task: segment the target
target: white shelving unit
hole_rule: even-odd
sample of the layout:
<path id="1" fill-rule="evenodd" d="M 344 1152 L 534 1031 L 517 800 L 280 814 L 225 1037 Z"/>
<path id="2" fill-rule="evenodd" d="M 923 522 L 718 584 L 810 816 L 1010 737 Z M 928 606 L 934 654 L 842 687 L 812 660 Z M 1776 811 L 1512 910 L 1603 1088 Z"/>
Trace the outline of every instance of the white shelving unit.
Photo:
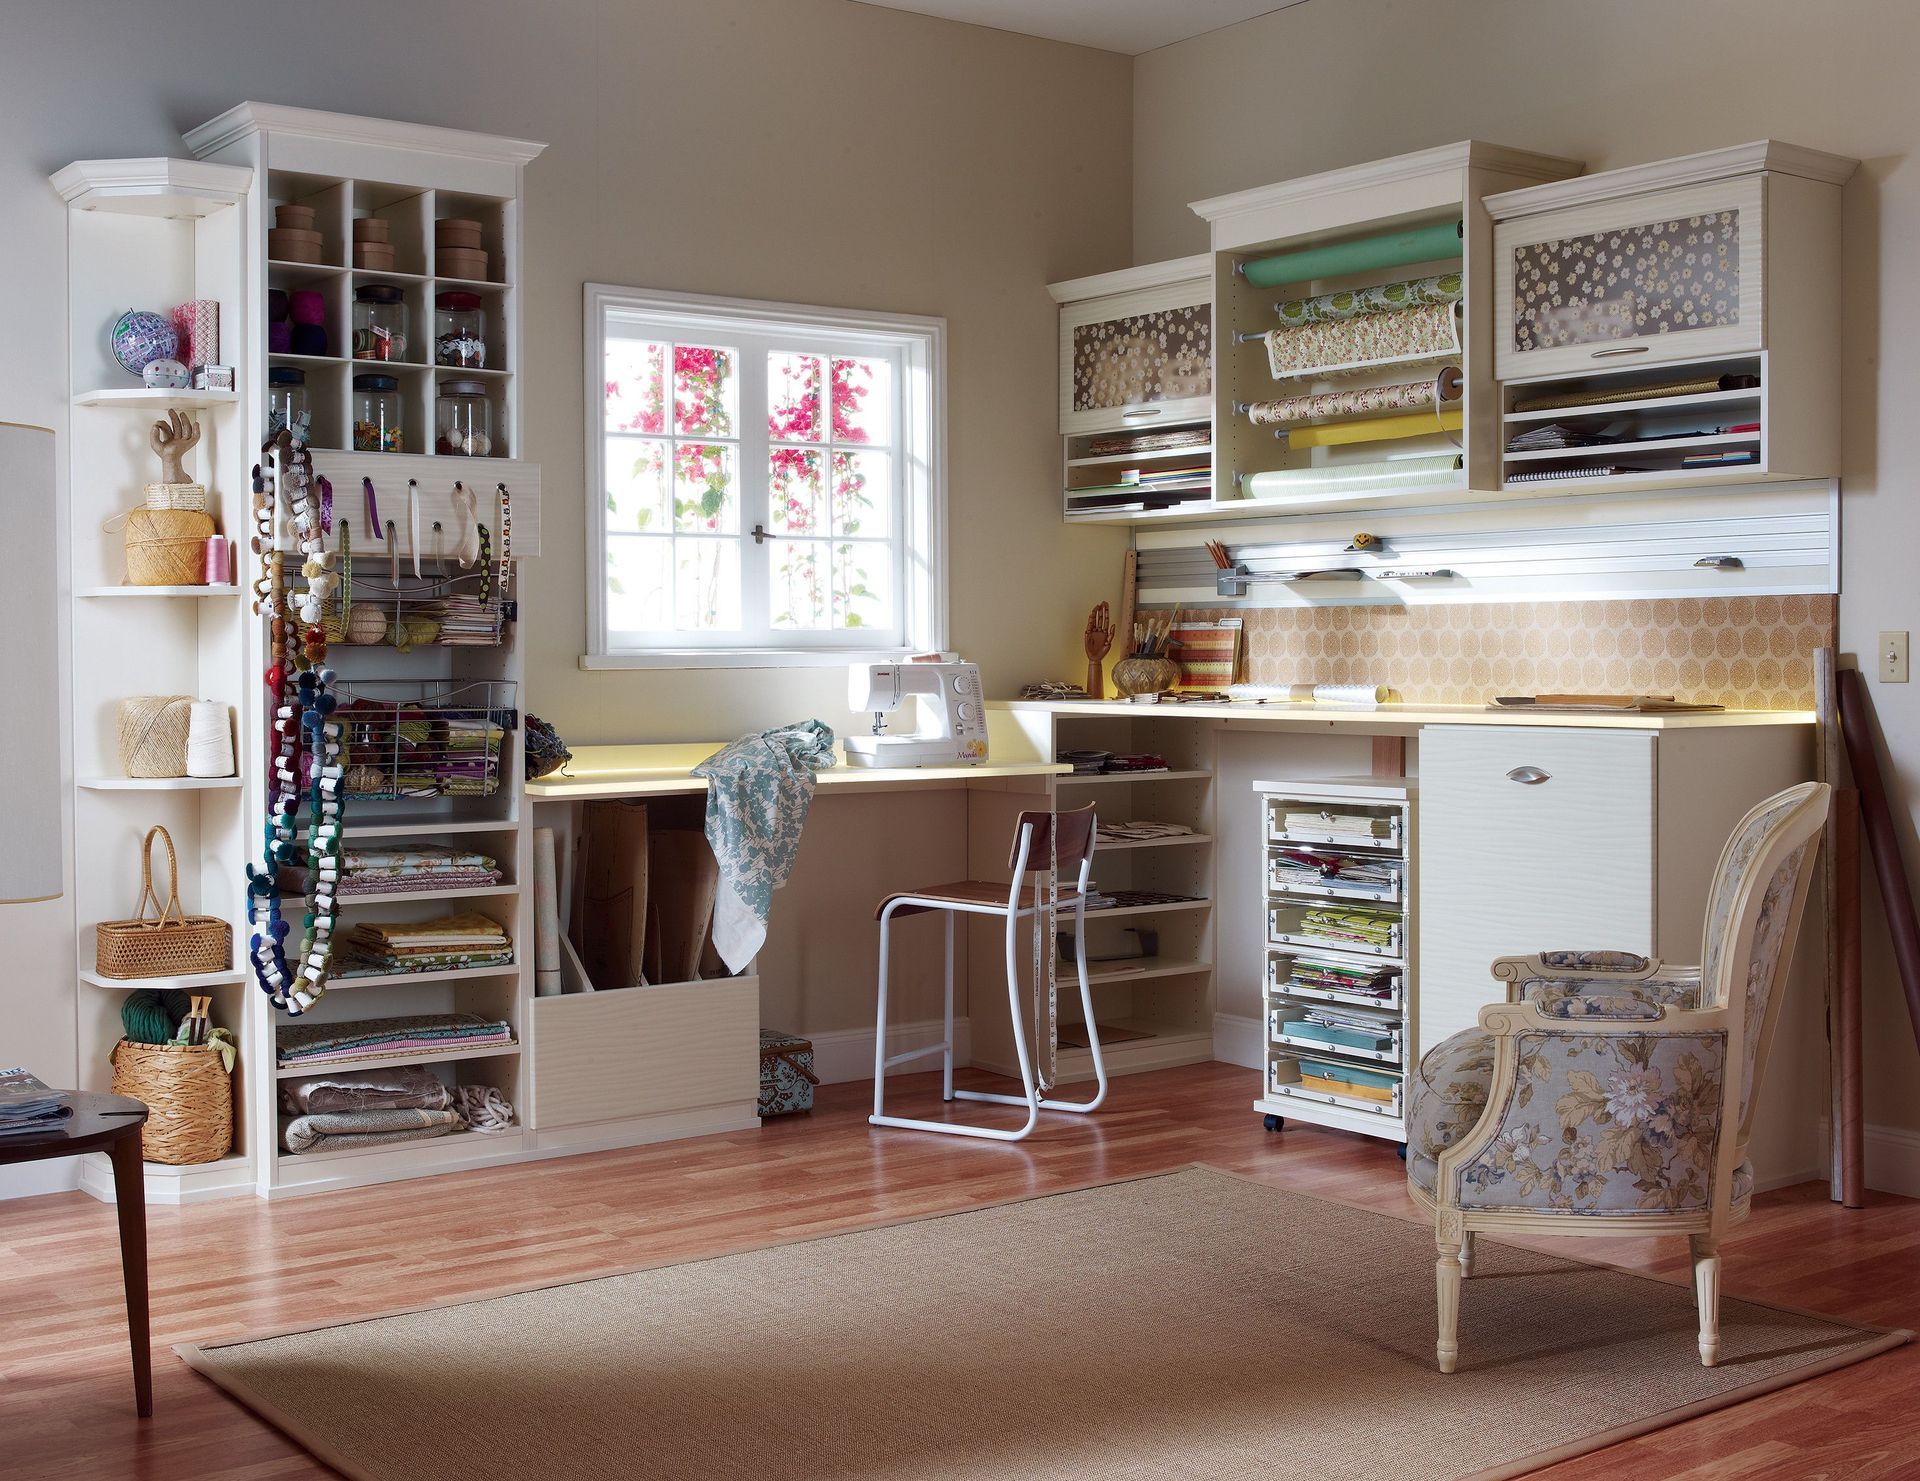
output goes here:
<path id="1" fill-rule="evenodd" d="M 123 982 L 95 972 L 94 924 L 132 915 L 139 885 L 138 850 L 147 827 L 163 824 L 177 847 L 183 910 L 228 919 L 239 951 L 245 927 L 244 868 L 253 834 L 239 802 L 253 754 L 244 743 L 236 749 L 241 777 L 132 779 L 121 774 L 116 742 L 116 704 L 135 695 L 182 694 L 227 704 L 243 739 L 255 709 L 242 611 L 232 587 L 125 587 L 124 537 L 115 518 L 142 504 L 142 487 L 159 476 L 146 432 L 167 409 L 185 409 L 201 427 L 201 440 L 188 456 L 188 475 L 205 486 L 217 532 L 244 545 L 248 523 L 248 430 L 243 424 L 244 377 L 235 392 L 157 391 L 144 387 L 112 357 L 110 327 L 130 306 L 160 312 L 203 297 L 219 302 L 223 362 L 235 360 L 246 332 L 245 241 L 253 171 L 229 164 L 151 158 L 76 161 L 52 177 L 68 209 L 70 583 L 73 650 L 86 657 L 73 671 L 76 1008 L 81 1089 L 110 1089 L 109 1051 L 121 1035 L 120 1012 L 130 989 L 179 987 L 212 993 L 214 1021 L 240 1032 L 250 1002 L 237 970 Z M 177 1202 L 245 1190 L 253 1179 L 255 1143 L 237 1124 L 235 1150 L 215 1163 L 183 1167 L 147 1164 L 148 1201 Z M 83 1164 L 82 1186 L 110 1199 L 111 1179 L 103 1156 Z M 243 1059 L 234 1087 L 242 1095 L 251 1066 Z"/>
<path id="2" fill-rule="evenodd" d="M 1018 812 L 1027 808 L 1075 809 L 1093 803 L 1103 821 L 1164 821 L 1188 826 L 1190 834 L 1144 841 L 1096 841 L 1092 874 L 1096 889 L 1158 892 L 1188 898 L 1086 912 L 1089 974 L 1108 1072 L 1122 1074 L 1206 1061 L 1213 1057 L 1215 868 L 1213 736 L 1207 727 L 1145 713 L 1135 716 L 1036 715 L 1032 740 L 1048 756 L 1076 749 L 1155 754 L 1168 762 L 1166 770 L 1054 776 L 1030 791 L 973 790 L 970 797 L 971 878 L 1006 879 L 1007 844 Z M 975 922 L 970 928 L 972 1060 L 976 1066 L 1016 1074 L 997 926 Z M 1062 1082 L 1092 1077 L 1091 1052 L 1073 1043 L 1081 1017 L 1070 955 L 1059 959 L 1061 1042 L 1057 1063 Z"/>
<path id="3" fill-rule="evenodd" d="M 489 527 L 499 559 L 503 512 L 497 486 L 510 490 L 513 563 L 539 553 L 539 466 L 509 457 L 435 456 L 431 449 L 434 391 L 443 380 L 477 373 L 431 365 L 436 292 L 455 287 L 478 292 L 486 311 L 494 444 L 501 453 L 521 451 L 518 272 L 523 168 L 544 146 L 524 141 L 248 102 L 187 133 L 188 144 L 203 158 L 246 167 L 259 183 L 245 210 L 245 337 L 236 341 L 244 441 L 250 464 L 267 429 L 267 371 L 285 365 L 306 370 L 315 468 L 335 487 L 335 548 L 350 527 L 357 585 L 389 573 L 388 547 L 369 529 L 360 480 L 373 479 L 384 524 L 392 520 L 411 575 L 409 485 L 420 515 L 423 573 L 435 571 L 429 528 L 461 529 L 452 498 L 455 479 L 480 494 L 477 519 Z M 341 929 L 360 921 L 417 921 L 470 909 L 496 920 L 513 940 L 515 960 L 507 966 L 331 978 L 325 996 L 298 1021 L 322 1023 L 465 1011 L 510 1023 L 517 1043 L 483 1050 L 366 1060 L 369 1065 L 430 1064 L 449 1082 L 492 1084 L 516 1106 L 516 1125 L 501 1133 L 468 1133 L 348 1152 L 293 1154 L 282 1149 L 279 1082 L 299 1072 L 277 1065 L 278 1030 L 290 1020 L 251 985 L 243 1056 L 260 1069 L 249 1078 L 244 1113 L 252 1144 L 265 1150 L 254 1166 L 254 1190 L 266 1197 L 354 1186 L 510 1161 L 531 1155 L 525 1063 L 531 1040 L 533 961 L 530 850 L 522 792 L 523 644 L 517 608 L 507 608 L 498 646 L 329 644 L 342 705 L 359 698 L 499 712 L 505 721 L 495 789 L 491 794 L 383 800 L 348 785 L 346 841 L 456 842 L 496 858 L 503 878 L 496 886 L 340 898 Z M 353 289 L 377 281 L 401 286 L 409 314 L 409 358 L 398 363 L 350 359 Z M 352 445 L 352 377 L 368 371 L 400 379 L 408 452 L 355 452 Z M 309 288 L 323 295 L 329 354 L 286 356 L 269 349 L 267 294 Z M 493 280 L 476 284 L 432 277 L 434 221 L 443 216 L 480 220 Z M 277 205 L 311 205 L 324 242 L 320 264 L 277 263 L 266 251 Z M 389 221 L 399 272 L 363 273 L 351 268 L 352 220 L 369 214 Z M 256 849 L 266 798 L 263 779 L 250 778 L 243 812 L 249 844 Z M 265 667 L 266 630 L 247 605 L 253 672 Z M 242 750 L 268 755 L 270 733 L 257 712 Z M 241 541 L 241 581 L 250 582 L 259 569 Z M 298 898 L 286 904 L 297 928 Z"/>
<path id="4" fill-rule="evenodd" d="M 1279 1130 L 1287 1117 L 1405 1143 L 1405 1081 L 1418 1062 L 1413 860 L 1415 856 L 1415 785 L 1407 780 L 1341 779 L 1254 782 L 1267 858 L 1264 883 L 1267 925 L 1262 973 L 1265 1039 L 1263 1092 L 1254 1104 L 1270 1130 Z M 1316 928 L 1322 911 L 1363 915 L 1387 932 L 1379 944 L 1331 938 Z M 1341 861 L 1357 860 L 1388 876 L 1381 884 L 1340 882 Z M 1318 883 L 1283 878 L 1281 867 L 1291 856 L 1315 865 Z M 1287 817 L 1316 814 L 1342 820 L 1323 828 L 1287 825 Z M 1357 978 L 1351 990 L 1332 985 L 1347 973 Z M 1316 1023 L 1316 1016 L 1337 1013 L 1339 1023 Z"/>

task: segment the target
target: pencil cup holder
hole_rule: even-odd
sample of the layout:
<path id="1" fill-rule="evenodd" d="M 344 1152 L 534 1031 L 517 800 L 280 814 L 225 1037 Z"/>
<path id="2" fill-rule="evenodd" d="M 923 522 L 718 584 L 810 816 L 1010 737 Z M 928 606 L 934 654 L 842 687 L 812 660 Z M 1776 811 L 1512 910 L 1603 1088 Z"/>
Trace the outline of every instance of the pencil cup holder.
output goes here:
<path id="1" fill-rule="evenodd" d="M 1179 675 L 1179 668 L 1171 659 L 1131 657 L 1115 663 L 1112 673 L 1114 684 L 1125 695 L 1164 693 L 1174 687 Z"/>

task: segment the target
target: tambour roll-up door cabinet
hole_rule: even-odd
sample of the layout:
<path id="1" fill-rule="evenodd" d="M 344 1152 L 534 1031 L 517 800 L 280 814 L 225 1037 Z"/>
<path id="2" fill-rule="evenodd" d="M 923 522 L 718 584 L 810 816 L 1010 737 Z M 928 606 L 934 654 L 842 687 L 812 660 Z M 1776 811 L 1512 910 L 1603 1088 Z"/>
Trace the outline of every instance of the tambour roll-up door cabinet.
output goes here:
<path id="1" fill-rule="evenodd" d="M 1810 774 L 1810 733 L 1804 725 L 1678 730 L 1435 725 L 1422 730 L 1419 746 L 1420 799 L 1419 1042 L 1423 1051 L 1477 1021 L 1480 1008 L 1504 996 L 1488 970 L 1495 957 L 1558 949 L 1615 949 L 1696 964 L 1710 876 L 1734 824 L 1752 804 Z"/>

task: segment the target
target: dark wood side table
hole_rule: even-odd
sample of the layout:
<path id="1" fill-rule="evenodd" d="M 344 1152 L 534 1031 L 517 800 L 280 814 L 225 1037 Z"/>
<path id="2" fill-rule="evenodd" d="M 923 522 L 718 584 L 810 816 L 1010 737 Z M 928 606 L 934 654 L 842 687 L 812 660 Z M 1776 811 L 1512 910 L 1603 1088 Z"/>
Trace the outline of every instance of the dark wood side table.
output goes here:
<path id="1" fill-rule="evenodd" d="M 0 1136 L 0 1166 L 107 1151 L 112 1163 L 138 1416 L 146 1418 L 152 1415 L 152 1390 L 144 1182 L 140 1132 L 148 1117 L 147 1107 L 135 1099 L 105 1094 L 67 1091 L 74 1113 L 53 1130 Z"/>

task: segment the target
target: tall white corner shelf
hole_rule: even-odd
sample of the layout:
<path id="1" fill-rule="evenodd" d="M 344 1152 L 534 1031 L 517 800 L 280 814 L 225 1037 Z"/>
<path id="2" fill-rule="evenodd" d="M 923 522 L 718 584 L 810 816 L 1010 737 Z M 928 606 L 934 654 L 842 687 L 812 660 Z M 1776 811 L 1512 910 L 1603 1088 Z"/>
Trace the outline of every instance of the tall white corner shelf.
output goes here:
<path id="1" fill-rule="evenodd" d="M 413 569 L 411 524 L 417 511 L 423 572 L 436 571 L 432 528 L 461 529 L 455 482 L 473 490 L 499 559 L 505 485 L 514 567 L 540 549 L 540 466 L 524 458 L 519 319 L 523 169 L 545 146 L 529 141 L 247 101 L 185 134 L 190 149 L 213 167 L 240 167 L 258 183 L 247 203 L 244 239 L 245 331 L 233 352 L 242 366 L 240 420 L 251 461 L 268 427 L 268 371 L 284 366 L 306 373 L 315 470 L 334 487 L 334 549 L 349 531 L 358 585 Z M 514 1127 L 350 1152 L 295 1155 L 282 1149 L 276 1044 L 289 1018 L 250 984 L 243 1056 L 249 1067 L 244 1105 L 256 1192 L 268 1197 L 361 1185 L 508 1162 L 533 1154 L 529 1127 L 533 925 L 528 811 L 523 800 L 524 608 L 509 608 L 499 645 L 329 645 L 341 700 L 448 702 L 510 713 L 492 795 L 346 800 L 346 839 L 456 843 L 495 856 L 504 877 L 500 886 L 341 902 L 341 930 L 360 920 L 421 920 L 461 910 L 499 921 L 514 942 L 515 961 L 506 967 L 372 977 L 337 976 L 300 1022 L 332 1022 L 446 1012 L 472 1012 L 511 1023 L 518 1043 L 508 1050 L 420 1058 L 447 1081 L 496 1086 L 516 1108 Z M 496 457 L 437 456 L 432 449 L 435 390 L 455 376 L 483 379 L 489 389 Z M 397 285 L 410 314 L 408 359 L 390 362 L 352 359 L 353 291 L 371 282 Z M 449 287 L 478 294 L 488 319 L 487 368 L 479 373 L 433 365 L 435 297 Z M 355 451 L 352 377 L 361 372 L 391 373 L 399 380 L 406 451 Z M 324 307 L 328 355 L 294 357 L 269 348 L 268 295 L 276 291 L 317 291 Z M 434 222 L 449 217 L 478 220 L 489 255 L 489 278 L 474 283 L 435 277 Z M 318 263 L 276 262 L 267 249 L 277 207 L 288 202 L 312 207 L 324 243 Z M 396 251 L 396 272 L 363 272 L 353 268 L 352 222 L 363 216 L 385 220 Z M 362 480 L 371 481 L 383 525 L 392 521 L 399 556 L 369 528 Z M 263 777 L 250 779 L 244 806 L 253 844 L 267 803 Z M 249 606 L 250 670 L 264 670 L 267 632 Z M 258 757 L 268 753 L 267 717 L 256 712 L 245 747 Z"/>
<path id="2" fill-rule="evenodd" d="M 217 531 L 244 543 L 250 497 L 244 365 L 234 393 L 152 391 L 116 363 L 109 340 L 113 323 L 130 307 L 162 312 L 194 299 L 219 303 L 223 347 L 237 347 L 245 331 L 247 214 L 254 172 L 231 164 L 186 159 L 144 158 L 76 161 L 51 177 L 68 210 L 69 488 L 73 651 L 84 657 L 72 674 L 74 900 L 80 1088 L 105 1091 L 111 1083 L 109 1053 L 120 1036 L 120 1010 L 130 988 L 182 986 L 213 995 L 215 1020 L 239 1030 L 251 1006 L 237 971 L 127 983 L 95 973 L 94 924 L 132 915 L 139 886 L 138 850 L 147 827 L 164 824 L 177 846 L 183 909 L 228 919 L 238 944 L 245 929 L 244 867 L 254 835 L 240 801 L 255 752 L 238 746 L 239 778 L 140 779 L 123 775 L 115 744 L 117 701 L 135 695 L 188 695 L 229 705 L 242 738 L 257 712 L 256 686 L 247 682 L 248 625 L 237 600 L 232 587 L 127 587 L 120 517 L 141 503 L 143 486 L 158 476 L 147 427 L 170 407 L 190 411 L 203 435 L 189 457 L 189 474 L 206 486 Z M 256 1145 L 240 1125 L 234 1151 L 216 1163 L 187 1167 L 146 1164 L 148 1200 L 175 1202 L 245 1190 L 252 1184 Z M 83 1165 L 83 1186 L 110 1198 L 111 1181 L 103 1157 L 92 1157 Z"/>

